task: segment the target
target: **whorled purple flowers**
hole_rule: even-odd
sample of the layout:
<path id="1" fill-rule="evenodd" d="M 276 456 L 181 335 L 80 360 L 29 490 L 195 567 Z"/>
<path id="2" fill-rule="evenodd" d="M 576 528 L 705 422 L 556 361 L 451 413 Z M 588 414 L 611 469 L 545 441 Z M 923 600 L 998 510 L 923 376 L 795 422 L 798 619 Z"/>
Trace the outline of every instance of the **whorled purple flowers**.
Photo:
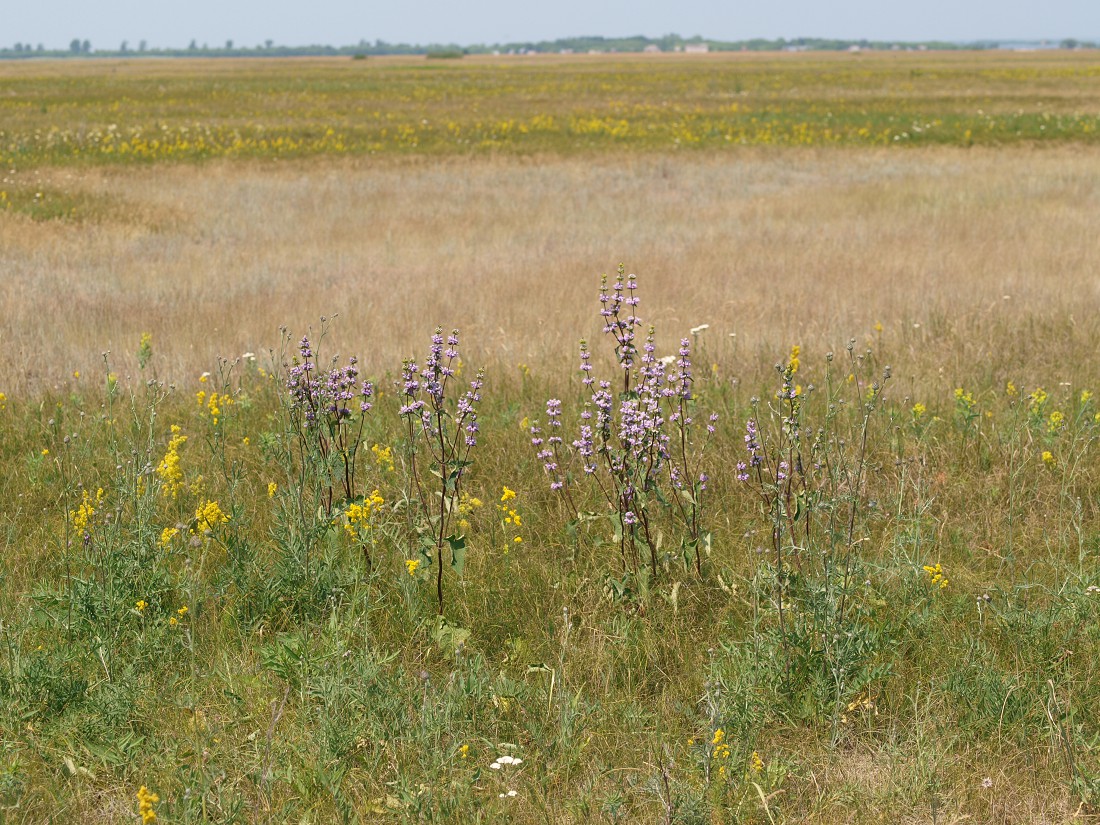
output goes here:
<path id="1" fill-rule="evenodd" d="M 700 528 L 700 500 L 710 478 L 694 467 L 715 427 L 717 415 L 711 415 L 706 422 L 707 436 L 697 443 L 693 436 L 694 383 L 690 340 L 682 338 L 676 356 L 657 358 L 654 328 L 650 327 L 639 352 L 637 279 L 621 266 L 610 288 L 606 276 L 602 279 L 599 298 L 604 333 L 614 341 L 613 348 L 622 375 L 621 390 L 616 399 L 610 381 L 594 379 L 591 353 L 586 342 L 580 343 L 580 372 L 588 397 L 580 411 L 577 437 L 566 446 L 562 437 L 562 403 L 558 398 L 547 401 L 545 430 L 537 421 L 531 428 L 531 442 L 554 491 L 559 492 L 578 519 L 580 515 L 569 487 L 577 481 L 567 468 L 578 457 L 585 478 L 590 480 L 615 516 L 624 560 L 635 575 L 643 565 L 654 578 L 658 571 L 655 500 L 682 523 L 685 558 L 690 556 L 698 572 L 701 568 L 700 544 L 706 539 Z M 640 561 L 639 548 L 647 549 L 645 562 Z"/>

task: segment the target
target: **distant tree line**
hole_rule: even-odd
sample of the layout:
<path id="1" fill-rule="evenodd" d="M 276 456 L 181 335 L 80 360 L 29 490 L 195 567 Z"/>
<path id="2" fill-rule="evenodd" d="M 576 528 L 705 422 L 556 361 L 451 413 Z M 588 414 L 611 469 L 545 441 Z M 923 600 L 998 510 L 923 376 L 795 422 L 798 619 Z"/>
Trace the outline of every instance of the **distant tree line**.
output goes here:
<path id="1" fill-rule="evenodd" d="M 935 50 L 989 49 L 1015 45 L 1036 45 L 1022 42 L 1017 44 L 994 41 L 978 41 L 963 43 L 943 41 L 875 41 L 863 39 L 785 38 L 770 39 L 758 38 L 734 41 L 713 40 L 697 36 L 688 38 L 671 34 L 657 38 L 642 36 L 611 38 L 597 36 L 564 38 L 553 40 L 471 45 L 447 44 L 397 44 L 378 39 L 339 47 L 327 45 L 285 46 L 268 39 L 254 46 L 239 45 L 232 40 L 214 46 L 192 39 L 186 48 L 149 48 L 145 40 L 140 40 L 135 50 L 126 39 L 115 49 L 94 49 L 88 39 L 73 38 L 67 50 L 46 49 L 43 44 L 17 43 L 9 47 L 0 46 L 0 59 L 25 59 L 29 58 L 149 56 L 166 57 L 334 56 L 430 55 L 568 53 L 630 53 L 656 49 L 667 52 L 684 50 L 690 46 L 705 46 L 712 51 L 783 51 L 907 50 L 912 49 Z M 1066 38 L 1055 45 L 1063 49 L 1098 48 L 1095 42 Z"/>

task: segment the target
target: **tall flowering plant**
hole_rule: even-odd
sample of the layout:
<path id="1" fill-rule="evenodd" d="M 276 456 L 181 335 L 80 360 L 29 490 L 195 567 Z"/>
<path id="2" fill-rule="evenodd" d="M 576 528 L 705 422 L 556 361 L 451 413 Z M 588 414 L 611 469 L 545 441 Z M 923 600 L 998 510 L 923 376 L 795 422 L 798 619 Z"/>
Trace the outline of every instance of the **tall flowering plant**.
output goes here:
<path id="1" fill-rule="evenodd" d="M 620 266 L 616 280 L 609 286 L 605 275 L 599 297 L 605 333 L 611 340 L 620 376 L 615 380 L 599 380 L 593 376 L 592 353 L 584 340 L 580 346 L 580 367 L 584 392 L 576 438 L 565 444 L 560 399 L 547 401 L 545 427 L 537 421 L 531 428 L 532 443 L 550 481 L 550 488 L 560 494 L 575 518 L 581 518 L 574 486 L 586 483 L 595 490 L 615 522 L 617 539 L 624 566 L 642 585 L 656 578 L 662 565 L 657 528 L 661 518 L 679 525 L 684 563 L 701 573 L 703 552 L 709 547 L 709 533 L 704 531 L 701 505 L 709 478 L 699 465 L 718 415 L 706 419 L 704 436 L 697 433 L 690 340 L 682 339 L 676 356 L 657 358 L 654 327 L 648 327 L 639 352 L 641 320 L 636 313 L 639 302 L 636 279 Z"/>
<path id="2" fill-rule="evenodd" d="M 445 337 L 442 328 L 437 328 L 422 367 L 410 358 L 402 366 L 402 402 L 399 413 L 406 421 L 408 468 L 418 507 L 415 529 L 419 535 L 421 560 L 427 565 L 435 564 L 435 577 L 438 612 L 442 616 L 444 608 L 443 561 L 444 547 L 450 551 L 450 566 L 460 575 L 464 565 L 466 543 L 456 520 L 462 485 L 479 432 L 477 407 L 481 400 L 484 373 L 480 369 L 464 391 L 456 387 L 459 358 L 459 339 L 457 329 Z"/>
<path id="3" fill-rule="evenodd" d="M 339 495 L 348 503 L 356 498 L 356 463 L 367 414 L 371 411 L 374 388 L 372 382 L 360 380 L 356 357 L 351 357 L 346 365 L 339 366 L 335 359 L 328 369 L 318 367 L 309 337 L 303 337 L 298 346 L 298 354 L 287 368 L 286 388 L 288 393 L 291 424 L 300 456 L 319 471 L 321 480 L 321 503 L 326 514 L 331 516 Z"/>

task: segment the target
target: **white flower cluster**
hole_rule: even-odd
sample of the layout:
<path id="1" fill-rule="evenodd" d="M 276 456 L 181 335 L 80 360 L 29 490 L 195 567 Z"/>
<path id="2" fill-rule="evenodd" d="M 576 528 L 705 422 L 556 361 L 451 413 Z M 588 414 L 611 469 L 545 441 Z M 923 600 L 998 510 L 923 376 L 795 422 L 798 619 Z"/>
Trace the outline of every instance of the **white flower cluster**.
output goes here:
<path id="1" fill-rule="evenodd" d="M 518 766 L 523 763 L 523 758 L 518 758 L 507 755 L 503 755 L 498 757 L 489 767 L 494 770 L 501 770 L 503 766 L 508 765 Z"/>

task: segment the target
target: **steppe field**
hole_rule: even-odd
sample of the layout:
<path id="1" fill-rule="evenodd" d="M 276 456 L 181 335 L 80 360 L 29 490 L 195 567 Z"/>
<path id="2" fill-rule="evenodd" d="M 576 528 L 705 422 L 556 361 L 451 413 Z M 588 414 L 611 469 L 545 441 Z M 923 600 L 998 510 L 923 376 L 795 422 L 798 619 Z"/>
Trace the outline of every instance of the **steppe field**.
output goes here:
<path id="1" fill-rule="evenodd" d="M 0 63 L 0 461 L 0 823 L 469 823 L 1055 823 L 1100 821 L 1100 267 L 1100 51 L 1018 53 L 599 55 L 481 58 L 32 60 Z"/>

